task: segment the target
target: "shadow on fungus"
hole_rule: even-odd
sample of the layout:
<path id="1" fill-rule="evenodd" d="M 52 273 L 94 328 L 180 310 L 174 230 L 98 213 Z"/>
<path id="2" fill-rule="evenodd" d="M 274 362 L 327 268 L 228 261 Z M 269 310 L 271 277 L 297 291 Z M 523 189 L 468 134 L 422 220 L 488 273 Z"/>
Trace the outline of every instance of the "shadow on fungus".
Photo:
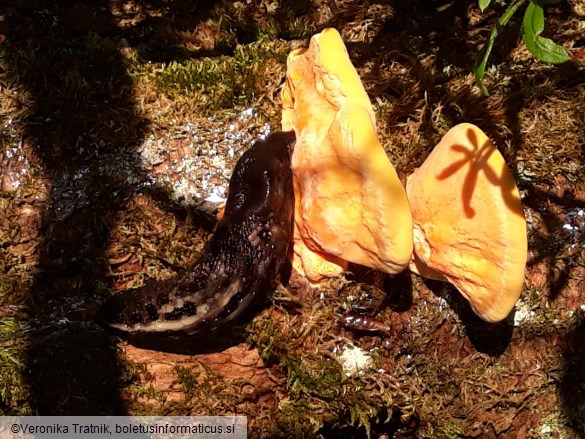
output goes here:
<path id="1" fill-rule="evenodd" d="M 501 177 L 507 170 L 504 162 L 499 176 L 490 167 L 488 162 L 492 154 L 497 153 L 492 148 L 491 142 L 487 141 L 480 146 L 476 134 L 472 129 L 468 129 L 466 134 L 473 148 L 471 153 L 465 146 L 456 144 L 451 146 L 451 149 L 456 152 L 462 154 L 463 158 L 451 164 L 442 170 L 436 177 L 439 181 L 447 179 L 458 171 L 464 166 L 468 165 L 468 168 L 462 190 L 462 200 L 464 212 L 467 218 L 471 218 L 475 216 L 475 210 L 471 205 L 471 201 L 477 185 L 479 173 L 483 173 L 490 184 L 500 188 L 503 201 L 510 211 L 516 215 L 524 218 L 524 213 L 518 209 L 519 204 L 518 199 L 514 194 L 516 191 L 516 186 L 513 179 L 506 179 Z"/>
<path id="2" fill-rule="evenodd" d="M 25 110 L 21 119 L 24 132 L 22 142 L 30 150 L 49 179 L 49 201 L 43 215 L 41 229 L 43 241 L 39 249 L 39 269 L 27 297 L 28 340 L 27 365 L 31 412 L 44 415 L 122 415 L 126 410 L 118 392 L 128 373 L 118 361 L 116 345 L 113 340 L 92 322 L 95 306 L 109 291 L 108 267 L 104 250 L 116 213 L 123 209 L 126 201 L 138 192 L 148 180 L 136 159 L 137 146 L 143 141 L 149 123 L 134 100 L 132 79 L 129 75 L 119 43 L 126 35 L 112 11 L 111 2 L 104 0 L 91 3 L 73 1 L 57 3 L 39 0 L 32 2 L 15 2 L 6 14 L 9 37 L 3 42 L 4 58 L 8 65 L 6 75 L 26 96 Z M 145 2 L 141 6 L 147 9 L 157 2 Z"/>

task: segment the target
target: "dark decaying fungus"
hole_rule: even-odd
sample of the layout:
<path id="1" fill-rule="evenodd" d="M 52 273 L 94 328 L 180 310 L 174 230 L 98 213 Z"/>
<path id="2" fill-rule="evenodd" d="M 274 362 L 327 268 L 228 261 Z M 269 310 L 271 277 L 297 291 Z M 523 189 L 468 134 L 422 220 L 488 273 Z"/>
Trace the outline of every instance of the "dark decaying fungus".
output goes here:
<path id="1" fill-rule="evenodd" d="M 285 261 L 292 236 L 294 198 L 290 160 L 295 141 L 294 132 L 273 134 L 255 143 L 238 161 L 229 184 L 229 192 L 224 215 L 217 227 L 204 254 L 195 267 L 171 279 L 151 282 L 140 288 L 123 292 L 107 301 L 96 316 L 97 322 L 123 332 L 135 334 L 156 333 L 178 333 L 189 334 L 209 332 L 238 323 L 259 307 L 275 286 L 275 280 L 281 264 Z"/>

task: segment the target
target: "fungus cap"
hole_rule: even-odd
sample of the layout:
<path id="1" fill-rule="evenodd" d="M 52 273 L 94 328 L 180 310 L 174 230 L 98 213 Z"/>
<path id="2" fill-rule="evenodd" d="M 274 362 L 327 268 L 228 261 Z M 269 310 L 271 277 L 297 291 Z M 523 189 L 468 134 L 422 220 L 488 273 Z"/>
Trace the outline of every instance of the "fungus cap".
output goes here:
<path id="1" fill-rule="evenodd" d="M 282 124 L 284 130 L 295 129 L 297 141 L 292 160 L 295 188 L 295 235 L 294 254 L 304 263 L 292 263 L 297 268 L 304 264 L 304 273 L 312 280 L 341 272 L 345 267 L 342 261 L 348 261 L 391 273 L 398 273 L 407 267 L 412 251 L 412 218 L 405 190 L 376 135 L 374 114 L 368 97 L 338 32 L 333 29 L 327 29 L 311 38 L 309 48 L 294 51 L 288 56 L 286 81 L 283 91 L 283 109 Z M 337 270 L 329 264 L 340 266 Z"/>
<path id="2" fill-rule="evenodd" d="M 522 291 L 527 255 L 526 224 L 518 190 L 511 173 L 501 155 L 482 130 L 471 124 L 460 124 L 451 129 L 434 149 L 422 165 L 408 177 L 406 187 L 413 216 L 414 255 L 408 268 L 426 277 L 449 281 L 467 298 L 475 312 L 486 321 L 495 322 L 504 319 L 512 310 Z"/>

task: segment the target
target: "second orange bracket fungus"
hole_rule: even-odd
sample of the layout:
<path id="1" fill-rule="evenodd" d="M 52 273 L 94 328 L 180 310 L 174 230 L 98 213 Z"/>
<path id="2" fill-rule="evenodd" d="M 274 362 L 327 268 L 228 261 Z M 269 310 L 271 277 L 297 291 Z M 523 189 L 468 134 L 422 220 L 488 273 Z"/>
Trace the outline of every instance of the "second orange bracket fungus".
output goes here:
<path id="1" fill-rule="evenodd" d="M 376 135 L 374 114 L 371 104 L 339 34 L 335 29 L 327 29 L 311 38 L 309 49 L 294 50 L 288 57 L 286 83 L 283 92 L 283 107 L 282 124 L 284 130 L 295 129 L 297 141 L 292 160 L 295 194 L 294 267 L 311 281 L 316 282 L 340 272 L 351 262 L 374 268 L 389 273 L 397 273 L 407 268 L 412 252 L 412 235 L 408 231 L 412 229 L 412 218 L 405 190 Z"/>
<path id="2" fill-rule="evenodd" d="M 527 255 L 526 223 L 518 190 L 504 159 L 482 130 L 471 124 L 460 124 L 451 129 L 434 149 L 422 165 L 407 179 L 407 191 L 414 219 L 414 255 L 409 269 L 423 276 L 450 282 L 467 298 L 475 312 L 486 321 L 495 322 L 504 319 L 512 310 L 522 291 Z"/>

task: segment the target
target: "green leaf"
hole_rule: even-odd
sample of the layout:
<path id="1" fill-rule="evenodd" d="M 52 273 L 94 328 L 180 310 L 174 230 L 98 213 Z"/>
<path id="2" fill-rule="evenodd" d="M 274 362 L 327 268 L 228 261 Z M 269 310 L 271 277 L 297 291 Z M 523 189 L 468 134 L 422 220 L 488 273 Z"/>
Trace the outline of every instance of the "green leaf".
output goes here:
<path id="1" fill-rule="evenodd" d="M 521 5 L 523 4 L 525 0 L 517 0 L 509 6 L 492 29 L 488 41 L 481 49 L 478 63 L 475 70 L 476 79 L 476 83 L 484 95 L 489 95 L 487 89 L 483 83 L 485 68 L 495 41 L 501 30 L 508 22 Z"/>
<path id="2" fill-rule="evenodd" d="M 550 39 L 539 36 L 544 29 L 544 12 L 542 6 L 532 0 L 526 9 L 523 21 L 523 40 L 530 52 L 538 59 L 542 61 L 554 64 L 562 63 L 569 60 L 570 56 L 564 48 Z"/>
<path id="3" fill-rule="evenodd" d="M 478 0 L 478 4 L 481 11 L 482 12 L 488 7 L 491 2 L 491 0 Z"/>

